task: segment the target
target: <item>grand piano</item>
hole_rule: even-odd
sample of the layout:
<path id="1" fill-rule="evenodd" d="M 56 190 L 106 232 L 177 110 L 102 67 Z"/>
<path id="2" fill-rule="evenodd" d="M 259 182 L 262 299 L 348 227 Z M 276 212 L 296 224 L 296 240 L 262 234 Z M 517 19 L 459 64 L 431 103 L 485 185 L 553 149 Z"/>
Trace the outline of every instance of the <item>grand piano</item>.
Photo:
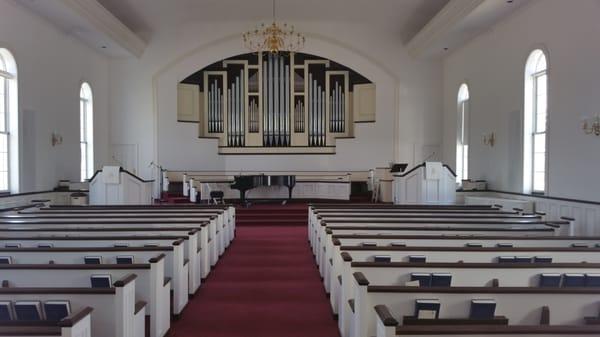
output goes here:
<path id="1" fill-rule="evenodd" d="M 233 189 L 236 189 L 240 191 L 240 199 L 242 204 L 246 204 L 246 191 L 263 186 L 286 186 L 288 189 L 288 200 L 291 200 L 292 196 L 292 191 L 296 183 L 296 175 L 268 175 L 262 174 L 260 175 L 242 175 L 234 177 L 234 182 L 229 186 Z"/>

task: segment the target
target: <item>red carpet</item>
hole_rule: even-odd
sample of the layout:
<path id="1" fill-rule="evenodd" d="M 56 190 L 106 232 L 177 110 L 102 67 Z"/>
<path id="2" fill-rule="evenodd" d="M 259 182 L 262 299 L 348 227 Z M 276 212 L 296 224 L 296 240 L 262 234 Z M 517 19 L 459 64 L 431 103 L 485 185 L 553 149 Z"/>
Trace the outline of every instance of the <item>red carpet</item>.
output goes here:
<path id="1" fill-rule="evenodd" d="M 170 337 L 338 337 L 337 324 L 333 319 L 328 299 L 327 299 L 307 241 L 306 222 L 304 226 L 260 226 L 238 227 L 236 237 L 234 241 L 194 298 L 190 301 L 180 320 L 172 324 Z"/>

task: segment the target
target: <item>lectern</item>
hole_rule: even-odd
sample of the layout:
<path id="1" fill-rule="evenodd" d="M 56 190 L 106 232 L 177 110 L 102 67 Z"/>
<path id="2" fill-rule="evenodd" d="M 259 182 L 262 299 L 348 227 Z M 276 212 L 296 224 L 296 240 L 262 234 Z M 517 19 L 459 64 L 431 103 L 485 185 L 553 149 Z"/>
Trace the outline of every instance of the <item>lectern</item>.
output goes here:
<path id="1" fill-rule="evenodd" d="M 394 198 L 394 204 L 453 204 L 456 200 L 456 176 L 452 170 L 446 165 L 440 162 L 425 162 L 403 173 L 394 173 L 394 185 L 393 190 Z"/>
<path id="2" fill-rule="evenodd" d="M 109 205 L 132 204 L 152 204 L 152 188 L 153 180 L 144 180 L 130 172 L 118 166 L 104 166 L 102 170 L 97 171 L 91 178 L 89 183 L 90 197 L 89 201 L 91 205 Z"/>

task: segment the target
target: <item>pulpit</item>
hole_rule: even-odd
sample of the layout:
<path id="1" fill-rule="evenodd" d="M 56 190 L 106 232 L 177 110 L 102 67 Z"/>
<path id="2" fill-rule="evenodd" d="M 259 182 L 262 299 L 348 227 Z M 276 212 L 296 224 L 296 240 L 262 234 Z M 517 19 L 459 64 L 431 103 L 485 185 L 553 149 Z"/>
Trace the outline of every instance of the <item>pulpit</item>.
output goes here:
<path id="1" fill-rule="evenodd" d="M 394 181 L 393 194 L 394 204 L 452 204 L 456 202 L 456 175 L 448 166 L 439 162 L 426 162 L 402 173 L 394 173 Z"/>
<path id="2" fill-rule="evenodd" d="M 102 170 L 97 171 L 91 178 L 89 183 L 90 197 L 89 201 L 91 205 L 110 205 L 133 204 L 152 204 L 152 190 L 153 180 L 145 180 L 118 166 L 104 166 Z"/>

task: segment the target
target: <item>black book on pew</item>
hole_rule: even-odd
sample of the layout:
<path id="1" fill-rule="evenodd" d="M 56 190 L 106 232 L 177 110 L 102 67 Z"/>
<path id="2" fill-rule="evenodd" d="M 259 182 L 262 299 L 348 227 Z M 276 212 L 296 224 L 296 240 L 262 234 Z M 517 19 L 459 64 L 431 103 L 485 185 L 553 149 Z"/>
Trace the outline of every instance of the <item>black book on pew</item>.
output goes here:
<path id="1" fill-rule="evenodd" d="M 466 243 L 466 247 L 473 248 L 479 248 L 483 247 L 483 244 L 479 243 Z"/>
<path id="2" fill-rule="evenodd" d="M 432 273 L 431 280 L 431 287 L 449 287 L 451 286 L 452 274 L 448 273 Z"/>
<path id="3" fill-rule="evenodd" d="M 0 301 L 0 322 L 9 321 L 13 320 L 13 317 L 12 302 L 8 301 Z"/>
<path id="4" fill-rule="evenodd" d="M 362 241 L 361 246 L 366 247 L 373 247 L 377 246 L 376 242 L 363 242 Z"/>
<path id="5" fill-rule="evenodd" d="M 84 259 L 84 263 L 87 264 L 102 264 L 102 257 L 100 256 L 85 256 Z"/>
<path id="6" fill-rule="evenodd" d="M 514 263 L 515 261 L 515 256 L 500 256 L 497 258 L 497 262 L 500 263 Z"/>
<path id="7" fill-rule="evenodd" d="M 497 246 L 499 248 L 511 248 L 515 246 L 511 243 L 497 243 L 496 247 Z"/>
<path id="8" fill-rule="evenodd" d="M 471 301 L 470 313 L 469 318 L 472 319 L 493 319 L 495 315 L 496 301 L 492 299 L 475 299 Z"/>
<path id="9" fill-rule="evenodd" d="M 411 281 L 419 281 L 419 286 L 423 287 L 427 287 L 431 286 L 431 282 L 432 276 L 430 273 L 411 273 Z"/>
<path id="10" fill-rule="evenodd" d="M 584 287 L 586 282 L 585 281 L 585 275 L 581 273 L 565 273 L 563 277 L 563 287 Z"/>
<path id="11" fill-rule="evenodd" d="M 536 256 L 533 258 L 533 262 L 536 263 L 552 263 L 553 260 L 552 257 L 548 256 Z"/>
<path id="12" fill-rule="evenodd" d="M 49 243 L 39 243 L 38 246 L 38 248 L 53 248 L 53 244 Z"/>
<path id="13" fill-rule="evenodd" d="M 573 248 L 589 248 L 588 244 L 584 243 L 572 243 L 571 246 Z"/>
<path id="14" fill-rule="evenodd" d="M 61 301 L 56 300 L 54 301 L 46 301 L 44 304 L 44 309 L 46 320 L 50 321 L 57 322 L 70 315 L 70 302 L 65 300 Z"/>
<path id="15" fill-rule="evenodd" d="M 6 245 L 5 243 L 5 248 L 21 248 L 21 244 L 19 243 L 7 243 Z"/>
<path id="16" fill-rule="evenodd" d="M 410 255 L 409 258 L 409 262 L 418 263 L 425 263 L 426 261 L 426 256 L 422 255 Z"/>
<path id="17" fill-rule="evenodd" d="M 104 274 L 100 275 L 93 275 L 90 277 L 91 283 L 91 287 L 94 288 L 111 288 L 112 284 L 111 275 L 107 274 Z"/>
<path id="18" fill-rule="evenodd" d="M 9 256 L 0 256 L 0 264 L 12 264 L 12 258 Z"/>
<path id="19" fill-rule="evenodd" d="M 562 275 L 559 273 L 541 273 L 539 279 L 539 287 L 560 287 L 561 279 Z"/>
<path id="20" fill-rule="evenodd" d="M 391 262 L 391 256 L 389 255 L 375 255 L 374 258 L 374 262 Z"/>
<path id="21" fill-rule="evenodd" d="M 17 320 L 24 321 L 37 321 L 42 320 L 41 302 L 37 301 L 16 301 L 14 305 L 15 315 Z"/>
<path id="22" fill-rule="evenodd" d="M 116 259 L 117 264 L 133 264 L 134 262 L 134 256 L 130 255 L 126 255 L 128 256 L 117 256 Z"/>
<path id="23" fill-rule="evenodd" d="M 414 316 L 418 319 L 435 319 L 439 318 L 439 313 L 441 305 L 439 299 L 416 299 L 415 302 L 415 312 Z"/>
<path id="24" fill-rule="evenodd" d="M 514 262 L 519 263 L 531 263 L 532 259 L 532 257 L 528 256 L 515 256 L 514 258 Z"/>
<path id="25" fill-rule="evenodd" d="M 586 274 L 585 275 L 585 286 L 588 287 L 600 287 L 600 274 L 596 273 L 588 273 Z"/>
<path id="26" fill-rule="evenodd" d="M 406 247 L 406 243 L 400 242 L 392 242 L 391 241 L 390 246 L 395 247 Z"/>

